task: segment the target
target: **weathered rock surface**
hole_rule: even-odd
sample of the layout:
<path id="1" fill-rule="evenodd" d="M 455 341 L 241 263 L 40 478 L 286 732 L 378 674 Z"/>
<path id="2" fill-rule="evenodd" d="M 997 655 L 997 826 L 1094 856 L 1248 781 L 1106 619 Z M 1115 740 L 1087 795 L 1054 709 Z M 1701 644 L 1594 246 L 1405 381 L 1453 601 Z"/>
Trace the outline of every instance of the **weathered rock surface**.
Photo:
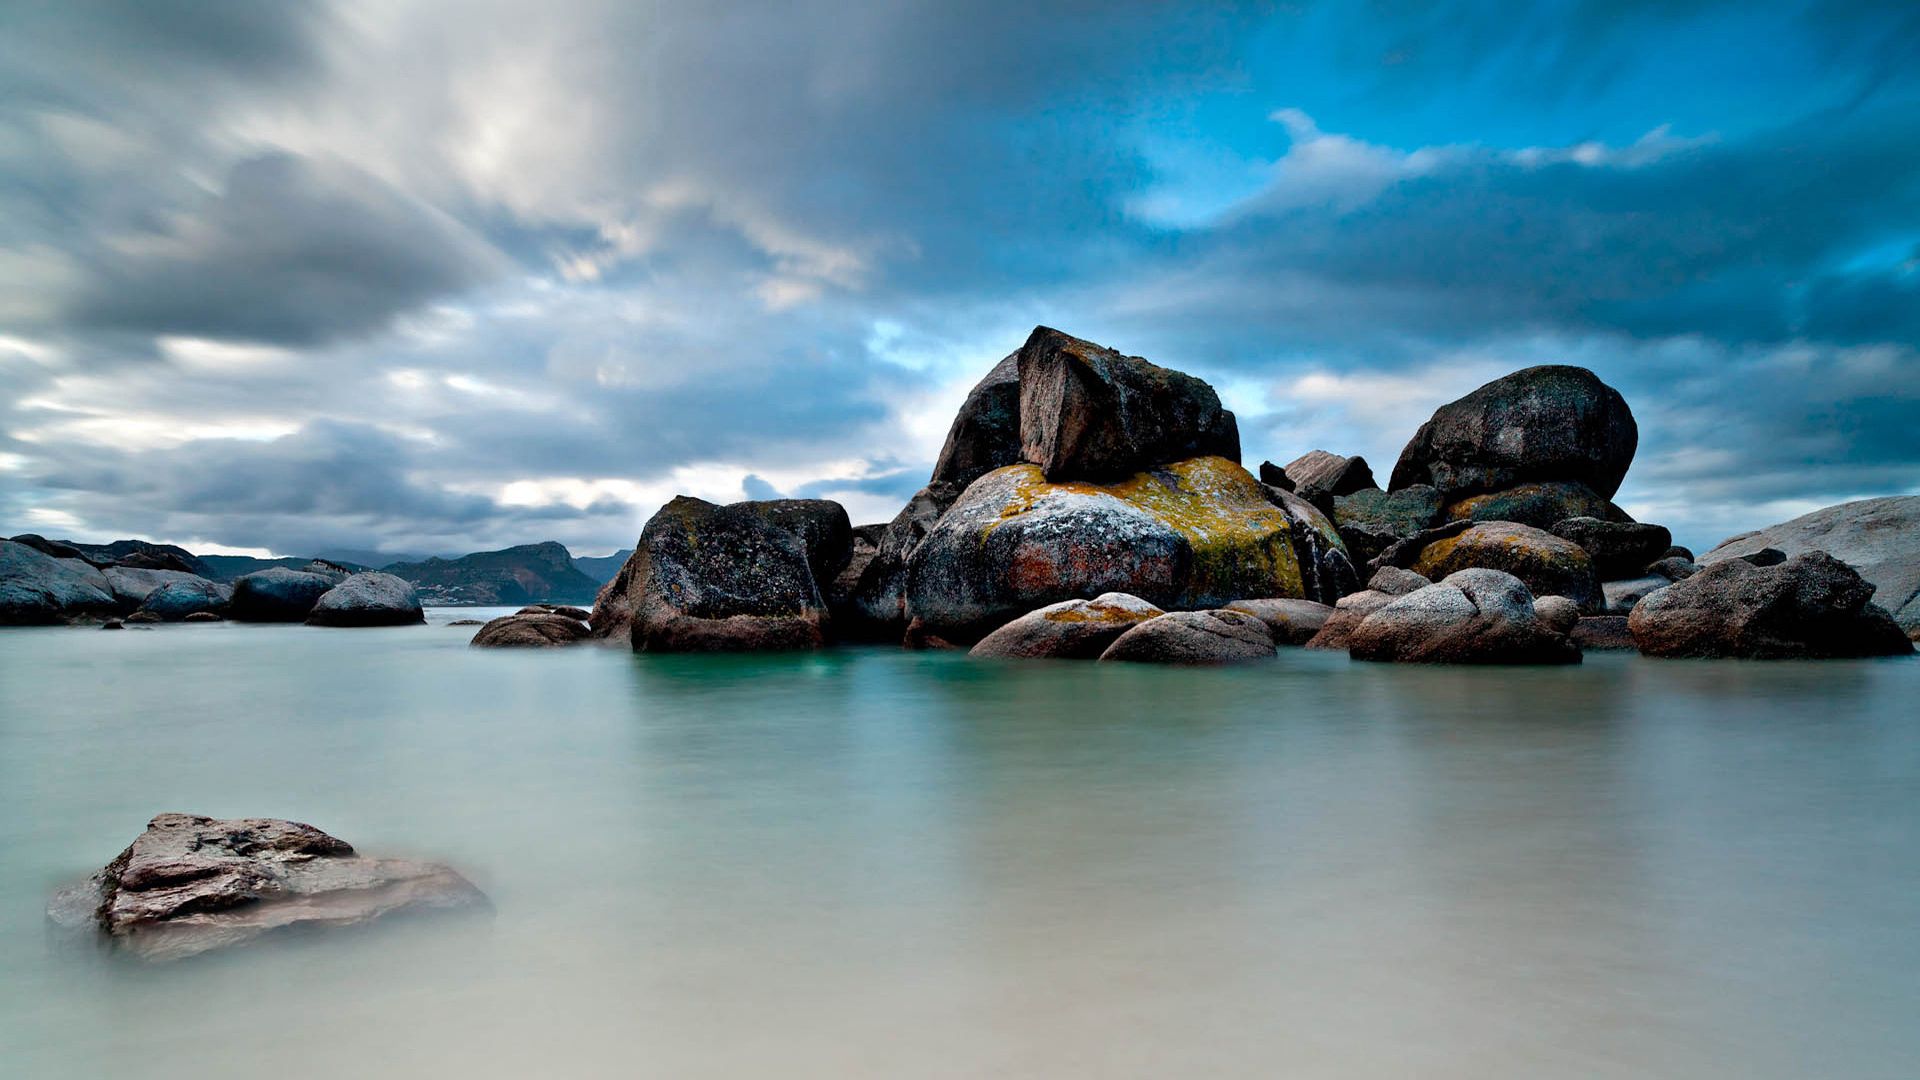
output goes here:
<path id="1" fill-rule="evenodd" d="M 1125 630 L 1165 612 L 1141 598 L 1113 591 L 1089 600 L 1076 599 L 1052 604 L 1012 620 L 982 639 L 970 650 L 972 656 L 1002 658 L 1097 659 Z"/>
<path id="2" fill-rule="evenodd" d="M 137 614 L 150 613 L 165 621 L 183 620 L 195 614 L 222 612 L 227 606 L 233 593 L 233 586 L 198 578 L 164 584 L 148 593 Z"/>
<path id="3" fill-rule="evenodd" d="M 1571 481 L 1584 484 L 1605 499 L 1616 493 L 1637 449 L 1638 427 L 1623 397 L 1585 368 L 1551 365 L 1525 369 L 1497 379 L 1438 409 L 1407 445 L 1393 471 L 1390 487 L 1396 489 L 1419 483 L 1432 484 L 1449 497 L 1499 491 L 1532 481 Z"/>
<path id="4" fill-rule="evenodd" d="M 1699 571 L 1699 565 L 1687 559 L 1676 557 L 1668 557 L 1657 560 L 1645 568 L 1646 575 L 1664 577 L 1671 581 L 1683 580 Z"/>
<path id="5" fill-rule="evenodd" d="M 680 495 L 649 520 L 628 566 L 610 583 L 594 613 L 594 626 L 613 628 L 622 618 L 630 624 L 630 641 L 635 651 L 747 651 L 818 648 L 825 642 L 828 619 L 806 546 L 795 532 L 770 522 L 766 514 L 749 503 L 719 505 Z"/>
<path id="6" fill-rule="evenodd" d="M 147 960 L 174 960 L 250 941 L 273 931 L 298 927 L 339 927 L 364 923 L 401 912 L 487 907 L 487 899 L 470 882 L 446 865 L 408 860 L 361 857 L 346 843 L 304 823 L 257 818 L 223 820 L 169 812 L 153 818 L 142 835 L 85 885 L 57 894 L 48 912 L 58 923 L 72 927 L 94 927 L 131 953 Z"/>
<path id="7" fill-rule="evenodd" d="M 1572 482 L 1551 481 L 1520 484 L 1510 488 L 1466 497 L 1448 505 L 1441 516 L 1447 521 L 1511 521 L 1541 529 L 1549 529 L 1559 521 L 1579 517 L 1608 517 L 1609 502 L 1584 485 Z"/>
<path id="8" fill-rule="evenodd" d="M 0 540 L 0 625 L 54 624 L 75 616 L 107 615 L 122 609 L 125 605 L 114 594 L 110 583 L 99 570 L 79 559 L 56 558 L 24 543 Z"/>
<path id="9" fill-rule="evenodd" d="M 1567 518 L 1552 524 L 1550 531 L 1581 546 L 1592 558 L 1597 574 L 1604 580 L 1626 577 L 1644 572 L 1649 565 L 1659 560 L 1671 544 L 1671 534 L 1666 527 L 1653 524 L 1614 522 L 1591 516 Z"/>
<path id="10" fill-rule="evenodd" d="M 1333 521 L 1356 567 L 1365 566 L 1394 543 L 1412 536 L 1434 525 L 1440 520 L 1443 508 L 1441 492 L 1429 485 L 1419 484 L 1389 492 L 1369 488 L 1333 498 Z"/>
<path id="11" fill-rule="evenodd" d="M 165 585 L 177 583 L 206 583 L 207 579 L 182 571 L 138 568 L 115 565 L 101 569 L 101 573 L 123 608 L 130 609 L 139 607 L 153 591 Z"/>
<path id="12" fill-rule="evenodd" d="M 971 485 L 910 555 L 905 593 L 908 615 L 922 619 L 929 632 L 953 641 L 973 642 L 1015 617 L 1050 603 L 1109 592 L 1126 592 L 1168 610 L 1215 608 L 1243 597 L 1303 596 L 1309 576 L 1322 581 L 1340 576 L 1338 567 L 1317 566 L 1311 575 L 1303 571 L 1296 541 L 1314 552 L 1338 537 L 1301 535 L 1312 528 L 1269 499 L 1268 490 L 1237 464 L 1219 457 L 1189 459 L 1109 484 L 1046 482 L 1036 465 L 1019 465 L 989 473 Z"/>
<path id="13" fill-rule="evenodd" d="M 1305 599 L 1283 598 L 1256 598 L 1235 601 L 1227 605 L 1226 610 L 1252 615 L 1266 625 L 1274 646 L 1300 646 L 1313 639 L 1336 609 L 1331 605 Z"/>
<path id="14" fill-rule="evenodd" d="M 1634 578 L 1602 582 L 1603 609 L 1607 614 L 1624 616 L 1628 614 L 1645 598 L 1673 584 L 1673 579 L 1659 575 L 1644 575 Z"/>
<path id="15" fill-rule="evenodd" d="M 1304 644 L 1306 648 L 1344 651 L 1349 648 L 1352 632 L 1366 617 L 1394 600 L 1395 594 L 1370 588 L 1341 598 L 1337 603 L 1320 630 Z"/>
<path id="16" fill-rule="evenodd" d="M 1569 635 L 1582 617 L 1579 607 L 1570 599 L 1560 596 L 1549 595 L 1535 598 L 1533 603 L 1536 614 L 1542 623 L 1557 634 Z"/>
<path id="17" fill-rule="evenodd" d="M 972 389 L 952 423 L 931 478 L 932 484 L 954 484 L 960 490 L 986 473 L 1022 461 L 1020 406 L 1019 352 L 1005 357 Z"/>
<path id="18" fill-rule="evenodd" d="M 1262 461 L 1257 470 L 1257 475 L 1262 483 L 1271 486 L 1290 492 L 1294 490 L 1294 483 L 1283 468 L 1270 461 Z"/>
<path id="19" fill-rule="evenodd" d="M 1604 616 L 1583 616 L 1574 626 L 1569 636 L 1573 642 L 1584 651 L 1631 651 L 1637 648 L 1628 626 L 1627 616 L 1608 615 Z"/>
<path id="20" fill-rule="evenodd" d="M 338 627 L 362 627 L 419 624 L 426 622 L 422 605 L 413 585 L 397 576 L 377 571 L 368 571 L 352 575 L 322 595 L 305 620 L 311 625 Z"/>
<path id="21" fill-rule="evenodd" d="M 1364 489 L 1377 489 L 1375 478 L 1363 456 L 1348 457 L 1317 449 L 1308 452 L 1287 465 L 1284 472 L 1293 483 L 1293 491 L 1317 505 L 1336 496 L 1350 495 Z"/>
<path id="22" fill-rule="evenodd" d="M 517 613 L 491 620 L 484 624 L 471 640 L 470 645 L 476 647 L 544 647 L 572 645 L 588 639 L 590 630 L 584 622 L 553 613 L 526 614 Z"/>
<path id="23" fill-rule="evenodd" d="M 835 629 L 841 637 L 880 640 L 898 640 L 909 621 L 906 611 L 907 566 L 909 558 L 959 496 L 962 489 L 950 483 L 933 483 L 916 493 L 881 533 L 874 553 L 853 588 L 846 606 L 846 619 Z"/>
<path id="24" fill-rule="evenodd" d="M 1382 559 L 1411 557 L 1407 567 L 1436 582 L 1464 569 L 1481 568 L 1498 570 L 1516 576 L 1537 594 L 1565 596 L 1589 612 L 1598 613 L 1601 595 L 1590 557 L 1578 545 L 1547 532 L 1512 522 L 1483 522 L 1470 525 L 1455 535 L 1442 535 L 1413 549 L 1414 541 L 1390 550 Z"/>
<path id="25" fill-rule="evenodd" d="M 343 580 L 308 572 L 272 568 L 242 576 L 235 580 L 228 610 L 229 617 L 241 621 L 264 622 L 291 622 L 304 621 L 322 596 Z"/>
<path id="26" fill-rule="evenodd" d="M 823 592 L 847 565 L 852 553 L 853 529 L 845 509 L 837 502 L 821 499 L 774 499 L 747 501 L 729 505 L 738 512 L 757 516 L 768 524 L 792 533 L 802 544 L 814 582 Z"/>
<path id="27" fill-rule="evenodd" d="M 1233 414 L 1222 408 L 1214 390 L 1203 380 L 1040 326 L 1017 353 L 1022 455 L 1047 481 L 1114 481 L 1172 462 L 1209 455 L 1239 462 L 1240 444 Z"/>
<path id="28" fill-rule="evenodd" d="M 1825 553 L 1816 550 L 1798 555 L 1779 565 L 1762 567 L 1731 556 L 1708 565 L 1699 573 L 1644 598 L 1629 615 L 1629 627 L 1642 654 L 1666 657 L 1826 658 L 1905 654 L 1912 651 L 1911 643 L 1890 614 L 1872 602 L 1875 587 L 1846 564 Z"/>
<path id="29" fill-rule="evenodd" d="M 1284 511 L 1290 524 L 1290 534 L 1297 563 L 1300 568 L 1302 598 L 1329 605 L 1360 587 L 1358 573 L 1338 530 L 1317 505 L 1296 494 L 1262 484 L 1262 490 L 1270 503 Z"/>
<path id="30" fill-rule="evenodd" d="M 1384 566 L 1374 572 L 1367 584 L 1367 589 L 1391 596 L 1405 595 L 1434 583 L 1427 577 L 1404 568 L 1392 566 Z"/>
<path id="31" fill-rule="evenodd" d="M 1415 663 L 1503 664 L 1545 664 L 1578 663 L 1580 650 L 1538 616 L 1531 592 L 1518 577 L 1493 569 L 1473 568 L 1453 573 L 1443 580 L 1390 601 L 1364 618 L 1351 632 L 1349 650 L 1353 659 Z"/>
<path id="32" fill-rule="evenodd" d="M 1272 658 L 1275 649 L 1268 628 L 1260 619 L 1243 612 L 1223 610 L 1171 612 L 1147 620 L 1122 633 L 1100 657 L 1101 661 L 1136 662 L 1188 665 L 1213 665 Z"/>
<path id="33" fill-rule="evenodd" d="M 1728 540 L 1700 557 L 1700 563 L 1711 564 L 1770 548 L 1792 555 L 1821 550 L 1850 565 L 1876 587 L 1874 602 L 1887 610 L 1910 632 L 1920 629 L 1920 496 L 1911 495 L 1855 501 L 1827 507 L 1766 529 Z"/>

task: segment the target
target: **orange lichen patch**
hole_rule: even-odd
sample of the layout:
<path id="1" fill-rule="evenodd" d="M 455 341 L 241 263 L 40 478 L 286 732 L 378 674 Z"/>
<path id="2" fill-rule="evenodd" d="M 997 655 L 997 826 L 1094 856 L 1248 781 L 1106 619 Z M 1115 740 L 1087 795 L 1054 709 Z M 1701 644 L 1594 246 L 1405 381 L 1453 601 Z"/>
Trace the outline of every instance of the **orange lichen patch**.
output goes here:
<path id="1" fill-rule="evenodd" d="M 1059 609 L 1044 612 L 1042 617 L 1050 622 L 1063 623 L 1126 623 L 1142 621 L 1162 612 L 1157 609 L 1131 609 L 1109 604 L 1090 603 L 1084 605 L 1064 606 Z"/>

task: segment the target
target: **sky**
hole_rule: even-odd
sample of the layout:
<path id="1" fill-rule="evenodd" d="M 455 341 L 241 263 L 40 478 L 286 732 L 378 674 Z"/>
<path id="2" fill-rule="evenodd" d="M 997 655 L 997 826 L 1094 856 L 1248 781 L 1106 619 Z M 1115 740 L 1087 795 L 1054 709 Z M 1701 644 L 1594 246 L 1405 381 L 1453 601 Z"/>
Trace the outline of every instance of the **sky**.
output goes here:
<path id="1" fill-rule="evenodd" d="M 1630 401 L 1642 440 L 1618 502 L 1697 547 L 1837 501 L 1920 490 L 1920 7 L 1909 3 L 1132 3 L 844 3 L 136 0 L 0 0 L 0 530 L 88 540 L 140 537 L 210 552 L 447 554 L 557 538 L 581 555 L 625 548 L 667 498 L 830 497 L 861 521 L 886 521 L 926 479 L 955 409 L 972 383 L 1041 323 L 1207 378 L 1239 416 L 1247 464 L 1314 449 L 1364 454 L 1381 477 L 1432 409 L 1507 371 L 1546 362 L 1589 366 Z"/>

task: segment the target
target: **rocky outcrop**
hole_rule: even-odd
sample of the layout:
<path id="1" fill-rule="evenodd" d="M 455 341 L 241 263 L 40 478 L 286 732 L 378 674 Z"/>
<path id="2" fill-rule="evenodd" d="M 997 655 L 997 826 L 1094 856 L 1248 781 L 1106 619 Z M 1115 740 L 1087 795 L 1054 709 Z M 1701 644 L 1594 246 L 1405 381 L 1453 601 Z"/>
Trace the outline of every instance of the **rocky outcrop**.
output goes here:
<path id="1" fill-rule="evenodd" d="M 1037 467 L 1046 481 L 1115 481 L 1168 463 L 1197 457 L 1216 456 L 1238 463 L 1241 448 L 1233 414 L 1222 408 L 1214 390 L 1200 379 L 1040 326 L 1017 353 L 1022 460 Z"/>
<path id="2" fill-rule="evenodd" d="M 954 485 L 957 491 L 986 473 L 1022 461 L 1019 360 L 1018 351 L 1002 360 L 971 390 L 953 422 L 929 483 Z"/>
<path id="3" fill-rule="evenodd" d="M 738 651 L 816 648 L 824 644 L 829 620 L 806 546 L 795 532 L 775 524 L 751 503 L 719 505 L 681 495 L 668 504 L 647 523 L 632 559 L 596 606 L 593 619 L 596 632 L 626 622 L 635 651 Z"/>
<path id="4" fill-rule="evenodd" d="M 1378 488 L 1365 458 L 1358 456 L 1347 457 L 1316 449 L 1297 458 L 1286 466 L 1285 473 L 1292 482 L 1294 492 L 1317 505 L 1331 505 L 1327 501 L 1337 496 L 1350 495 L 1358 491 Z"/>
<path id="5" fill-rule="evenodd" d="M 1475 568 L 1456 572 L 1441 581 L 1394 599 L 1366 616 L 1350 634 L 1349 651 L 1354 660 L 1418 663 L 1492 664 L 1549 664 L 1578 663 L 1580 650 L 1538 616 L 1529 588 L 1514 575 L 1491 569 Z"/>
<path id="6" fill-rule="evenodd" d="M 1522 484 L 1498 491 L 1473 495 L 1458 500 L 1445 507 L 1442 518 L 1449 521 L 1511 521 L 1541 529 L 1549 529 L 1559 521 L 1581 517 L 1608 517 L 1612 512 L 1608 501 L 1583 484 L 1563 481 L 1548 481 Z"/>
<path id="7" fill-rule="evenodd" d="M 56 895 L 48 914 L 62 926 L 97 929 L 120 947 L 145 960 L 174 960 L 244 943 L 280 929 L 354 926 L 403 912 L 486 908 L 487 900 L 470 882 L 446 865 L 359 856 L 350 845 L 309 825 L 272 818 L 221 819 L 169 812 L 153 818 L 142 835 L 86 884 Z"/>
<path id="8" fill-rule="evenodd" d="M 1301 572 L 1301 597 L 1328 605 L 1358 588 L 1358 576 L 1343 539 L 1329 518 L 1313 503 L 1293 493 L 1262 485 L 1267 500 L 1285 513 L 1290 523 L 1290 535 L 1296 560 Z"/>
<path id="9" fill-rule="evenodd" d="M 873 554 L 853 588 L 835 633 L 842 638 L 898 641 L 909 621 L 906 611 L 907 566 L 909 558 L 959 496 L 962 489 L 951 483 L 935 482 L 920 490 L 882 531 Z"/>
<path id="10" fill-rule="evenodd" d="M 233 593 L 233 586 L 198 578 L 166 583 L 147 594 L 137 614 L 151 614 L 163 621 L 180 621 L 197 614 L 223 612 L 227 606 Z"/>
<path id="11" fill-rule="evenodd" d="M 1800 554 L 1779 565 L 1761 567 L 1736 557 L 1722 558 L 1694 575 L 1644 598 L 1633 610 L 1628 625 L 1642 654 L 1664 657 L 1827 658 L 1904 654 L 1912 651 L 1911 643 L 1890 614 L 1871 601 L 1876 588 L 1848 565 L 1821 551 Z"/>
<path id="12" fill-rule="evenodd" d="M 0 540 L 0 625 L 55 624 L 74 617 L 103 616 L 122 610 L 126 606 L 114 593 L 111 585 L 98 569 L 78 559 L 56 558 L 24 543 Z"/>
<path id="13" fill-rule="evenodd" d="M 40 535 L 28 533 L 12 537 L 11 542 L 24 545 L 55 559 L 71 559 L 87 561 L 86 556 L 78 547 L 66 542 L 51 540 Z"/>
<path id="14" fill-rule="evenodd" d="M 1421 535 L 1433 539 L 1409 541 L 1382 555 L 1382 561 L 1390 559 L 1435 582 L 1461 570 L 1472 568 L 1496 569 L 1519 578 L 1534 594 L 1566 596 L 1587 612 L 1598 613 L 1602 597 L 1589 555 L 1578 545 L 1547 532 L 1512 522 L 1487 522 L 1467 525 L 1455 534 L 1444 528 Z"/>
<path id="15" fill-rule="evenodd" d="M 1550 531 L 1581 546 L 1592 558 L 1596 572 L 1603 580 L 1622 578 L 1645 572 L 1650 565 L 1659 560 L 1672 544 L 1669 529 L 1659 525 L 1608 521 L 1590 516 L 1566 518 L 1553 524 Z"/>
<path id="16" fill-rule="evenodd" d="M 1920 494 L 1863 500 L 1830 506 L 1760 531 L 1729 539 L 1700 557 L 1701 564 L 1711 564 L 1773 548 L 1789 556 L 1822 550 L 1852 567 L 1867 581 L 1875 586 L 1874 602 L 1889 611 L 1908 632 L 1920 631 Z"/>
<path id="17" fill-rule="evenodd" d="M 1196 666 L 1215 665 L 1272 658 L 1275 650 L 1267 626 L 1251 614 L 1228 610 L 1170 612 L 1147 620 L 1122 633 L 1100 656 L 1101 661 L 1155 663 Z"/>
<path id="18" fill-rule="evenodd" d="M 1304 596 L 1306 579 L 1295 544 L 1298 531 L 1309 527 L 1269 500 L 1268 492 L 1246 471 L 1223 457 L 1184 460 L 1110 484 L 1047 482 L 1038 466 L 1023 464 L 998 470 L 977 480 L 942 517 L 909 557 L 905 596 L 908 615 L 922 619 L 928 632 L 953 641 L 973 642 L 1013 618 L 1047 604 L 1114 591 L 1131 593 L 1167 610 L 1217 607 L 1242 597 Z M 1337 569 L 1321 567 L 1314 574 L 1338 575 Z"/>
<path id="19" fill-rule="evenodd" d="M 1277 646 L 1301 646 L 1318 634 L 1335 610 L 1331 605 L 1305 599 L 1283 598 L 1258 598 L 1234 601 L 1224 609 L 1254 616 L 1266 626 L 1273 644 Z"/>
<path id="20" fill-rule="evenodd" d="M 367 571 L 350 576 L 321 596 L 307 617 L 308 625 L 339 627 L 360 627 L 420 624 L 426 622 L 422 605 L 414 587 L 408 582 L 394 575 L 376 571 Z"/>
<path id="21" fill-rule="evenodd" d="M 1387 492 L 1369 488 L 1333 498 L 1332 520 L 1355 566 L 1365 566 L 1394 544 L 1431 527 L 1440 520 L 1443 508 L 1441 492 L 1431 486 L 1422 484 Z"/>
<path id="22" fill-rule="evenodd" d="M 1065 659 L 1097 659 L 1121 634 L 1143 621 L 1164 614 L 1161 609 L 1137 597 L 1117 592 L 1103 594 L 1091 600 L 1076 599 L 1052 604 L 1012 620 L 982 639 L 970 650 L 972 656 L 994 658 Z"/>
<path id="23" fill-rule="evenodd" d="M 260 622 L 303 622 L 317 603 L 337 582 L 329 576 L 280 568 L 271 568 L 239 577 L 234 583 L 228 610 L 229 617 L 239 621 Z"/>
<path id="24" fill-rule="evenodd" d="M 484 624 L 470 641 L 470 646 L 487 648 L 502 647 L 546 647 L 572 645 L 587 640 L 590 634 L 588 625 L 580 620 L 554 613 L 517 613 L 491 620 Z"/>
<path id="25" fill-rule="evenodd" d="M 1605 499 L 1616 493 L 1638 446 L 1637 425 L 1623 397 L 1585 368 L 1554 365 L 1529 368 L 1504 376 L 1437 410 L 1407 445 L 1393 471 L 1390 487 L 1396 489 L 1419 483 L 1431 484 L 1450 497 L 1500 491 L 1533 481 L 1569 481 L 1583 484 Z"/>

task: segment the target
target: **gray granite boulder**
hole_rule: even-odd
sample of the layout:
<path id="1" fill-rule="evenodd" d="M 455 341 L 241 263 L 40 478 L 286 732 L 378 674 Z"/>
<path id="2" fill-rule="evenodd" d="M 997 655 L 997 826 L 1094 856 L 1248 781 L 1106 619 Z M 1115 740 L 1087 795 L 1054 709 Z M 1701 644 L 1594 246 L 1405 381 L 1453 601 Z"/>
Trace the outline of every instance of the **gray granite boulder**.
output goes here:
<path id="1" fill-rule="evenodd" d="M 1345 651 L 1349 648 L 1352 631 L 1367 617 L 1395 599 L 1394 594 L 1371 588 L 1340 598 L 1318 632 L 1304 644 L 1310 649 Z"/>
<path id="2" fill-rule="evenodd" d="M 98 569 L 79 559 L 55 558 L 27 544 L 0 540 L 0 625 L 55 624 L 74 617 L 104 616 L 127 607 L 115 594 L 109 581 Z"/>
<path id="3" fill-rule="evenodd" d="M 359 856 L 350 845 L 311 826 L 291 821 L 256 818 L 224 820 L 169 812 L 153 818 L 142 835 L 86 884 L 57 894 L 48 910 L 55 923 L 77 929 L 94 929 L 131 954 L 150 961 L 174 960 L 248 942 L 279 930 L 357 925 L 404 912 L 486 908 L 489 902 L 472 883 L 447 866 L 435 863 Z"/>
<path id="4" fill-rule="evenodd" d="M 1518 577 L 1497 570 L 1476 568 L 1458 571 L 1439 582 L 1396 598 L 1365 617 L 1351 632 L 1348 649 L 1353 659 L 1413 663 L 1494 664 L 1560 664 L 1580 662 L 1580 650 L 1538 614 L 1530 591 Z"/>
<path id="5" fill-rule="evenodd" d="M 1874 602 L 1889 611 L 1908 632 L 1920 631 L 1920 494 L 1855 501 L 1828 507 L 1759 531 L 1730 539 L 1700 557 L 1702 565 L 1746 556 L 1770 548 L 1792 556 L 1822 550 L 1854 568 L 1863 578 L 1875 586 Z"/>
<path id="6" fill-rule="evenodd" d="M 1582 617 L 1580 609 L 1571 599 L 1560 596 L 1549 595 L 1534 598 L 1534 607 L 1536 614 L 1542 623 L 1555 632 L 1564 635 L 1570 634 Z"/>
<path id="7" fill-rule="evenodd" d="M 1159 608 L 1135 596 L 1116 592 L 1103 594 L 1091 600 L 1069 600 L 1047 606 L 1012 620 L 978 642 L 969 652 L 975 657 L 1054 659 L 1097 659 L 1123 632 L 1144 621 L 1165 613 Z"/>
<path id="8" fill-rule="evenodd" d="M 397 576 L 376 571 L 368 571 L 351 575 L 321 596 L 306 618 L 309 625 L 337 627 L 360 627 L 420 624 L 425 622 L 423 607 L 413 585 Z"/>
<path id="9" fill-rule="evenodd" d="M 1334 606 L 1310 600 L 1289 598 L 1258 598 L 1233 601 L 1224 609 L 1252 615 L 1266 625 L 1275 646 L 1301 646 L 1317 635 L 1335 610 Z"/>
<path id="10" fill-rule="evenodd" d="M 1274 646 L 1268 627 L 1258 618 L 1242 612 L 1225 610 L 1170 612 L 1147 620 L 1122 633 L 1099 658 L 1107 662 L 1134 662 L 1188 665 L 1214 665 L 1273 658 Z"/>
<path id="11" fill-rule="evenodd" d="M 1913 646 L 1890 614 L 1872 602 L 1875 587 L 1848 565 L 1821 551 L 1810 551 L 1773 566 L 1757 566 L 1735 556 L 1715 561 L 1697 574 L 1651 594 L 1634 607 L 1628 624 L 1642 654 L 1661 657 L 1830 658 L 1908 654 Z"/>
<path id="12" fill-rule="evenodd" d="M 262 622 L 303 622 L 320 598 L 345 577 L 274 567 L 241 576 L 235 580 L 228 610 L 229 617 L 239 621 Z"/>
<path id="13" fill-rule="evenodd" d="M 1637 448 L 1638 428 L 1624 398 L 1590 371 L 1581 367 L 1550 365 L 1525 369 L 1497 379 L 1438 409 L 1409 442 L 1394 469 L 1389 487 L 1396 489 L 1419 483 L 1431 484 L 1450 496 L 1495 492 L 1533 481 L 1569 481 L 1583 484 L 1603 498 L 1611 498 L 1618 489 Z"/>

